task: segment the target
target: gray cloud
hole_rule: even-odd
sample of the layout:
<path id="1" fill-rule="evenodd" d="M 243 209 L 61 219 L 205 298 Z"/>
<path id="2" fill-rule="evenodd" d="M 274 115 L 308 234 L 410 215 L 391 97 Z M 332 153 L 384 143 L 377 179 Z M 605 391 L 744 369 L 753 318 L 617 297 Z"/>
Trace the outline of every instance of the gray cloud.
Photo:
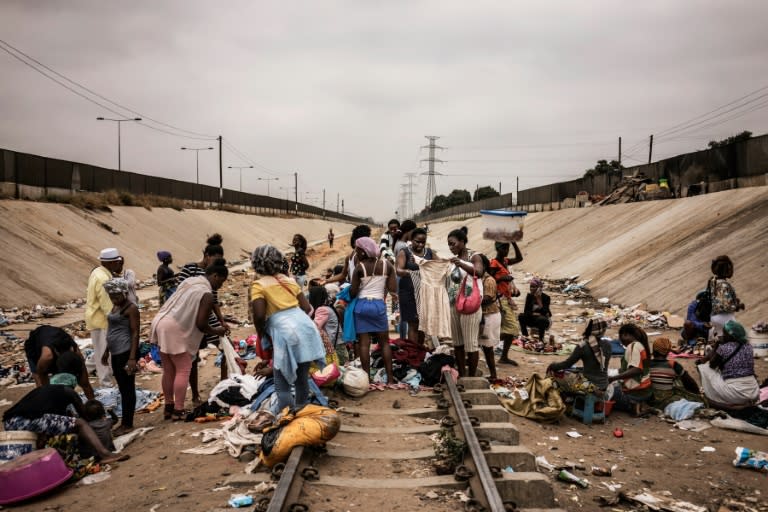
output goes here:
<path id="1" fill-rule="evenodd" d="M 280 174 L 281 180 L 270 187 L 273 195 L 284 195 L 294 170 L 300 173 L 299 191 L 319 197 L 323 187 L 332 206 L 339 192 L 350 211 L 383 219 L 395 210 L 403 172 L 424 171 L 423 135 L 442 135 L 444 173 L 475 175 L 438 178 L 438 191 L 502 182 L 503 192 L 512 189 L 516 175 L 525 187 L 578 176 L 597 159 L 615 157 L 617 136 L 623 136 L 628 162 L 647 158 L 646 136 L 705 112 L 768 83 L 768 37 L 764 28 L 768 5 L 761 2 L 645 2 L 640 5 L 606 1 L 522 3 L 429 1 L 353 2 L 180 2 L 16 1 L 0 5 L 1 37 L 53 68 L 112 99 L 152 117 L 194 131 L 221 135 L 258 163 Z M 0 52 L 1 105 L 0 147 L 116 167 L 115 128 L 93 118 L 108 113 L 59 87 Z M 178 146 L 207 146 L 210 142 L 171 137 L 139 126 L 123 125 L 124 168 L 181 179 L 194 180 L 194 156 L 180 151 Z M 764 109 L 721 125 L 659 141 L 655 154 L 663 157 L 706 146 L 706 141 L 744 129 L 765 132 Z M 201 181 L 217 185 L 219 172 L 214 152 L 200 154 Z M 245 190 L 266 193 L 265 174 L 258 169 L 244 175 Z M 238 188 L 238 174 L 225 169 L 225 187 Z M 248 164 L 226 149 L 224 166 Z M 425 182 L 422 178 L 414 203 L 422 206 Z"/>

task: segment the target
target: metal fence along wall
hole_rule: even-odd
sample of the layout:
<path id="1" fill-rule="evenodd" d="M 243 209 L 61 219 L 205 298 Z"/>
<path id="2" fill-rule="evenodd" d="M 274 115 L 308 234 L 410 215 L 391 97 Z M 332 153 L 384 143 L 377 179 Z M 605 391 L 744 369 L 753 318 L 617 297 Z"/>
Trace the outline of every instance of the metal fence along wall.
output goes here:
<path id="1" fill-rule="evenodd" d="M 624 176 L 630 176 L 641 173 L 652 180 L 667 179 L 672 190 L 680 191 L 693 184 L 704 182 L 718 182 L 768 174 L 768 135 L 763 135 L 723 147 L 680 155 L 648 164 L 627 168 L 618 173 L 589 176 L 570 181 L 551 184 L 519 191 L 516 201 L 513 193 L 453 207 L 421 217 L 421 221 L 433 221 L 439 219 L 477 215 L 481 209 L 502 209 L 516 206 L 523 207 L 561 202 L 569 198 L 574 198 L 581 192 L 586 192 L 590 195 L 607 196 L 621 182 Z"/>
<path id="2" fill-rule="evenodd" d="M 219 188 L 166 178 L 145 175 L 127 171 L 119 171 L 100 167 L 0 149 L 0 180 L 6 193 L 18 198 L 36 198 L 67 193 L 88 192 L 124 191 L 136 195 L 153 195 L 209 204 L 219 204 Z M 361 222 L 363 219 L 314 206 L 278 198 L 223 189 L 223 204 L 230 206 L 252 208 L 258 211 L 330 217 L 351 222 Z"/>

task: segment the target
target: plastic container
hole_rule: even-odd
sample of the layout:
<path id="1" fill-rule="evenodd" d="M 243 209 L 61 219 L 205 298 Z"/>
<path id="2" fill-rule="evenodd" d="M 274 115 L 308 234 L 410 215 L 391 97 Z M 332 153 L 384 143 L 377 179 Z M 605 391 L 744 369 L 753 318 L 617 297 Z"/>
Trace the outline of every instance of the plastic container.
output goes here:
<path id="1" fill-rule="evenodd" d="M 768 357 L 768 333 L 759 333 L 751 329 L 748 338 L 750 345 L 752 346 L 754 358 L 763 358 Z"/>
<path id="2" fill-rule="evenodd" d="M 480 210 L 483 226 L 483 237 L 484 239 L 507 243 L 520 241 L 523 237 L 523 229 L 524 219 L 527 214 L 526 212 L 501 210 Z"/>
<path id="3" fill-rule="evenodd" d="M 4 431 L 0 433 L 0 463 L 4 463 L 31 452 L 35 449 L 37 438 L 37 434 L 33 432 L 23 431 Z"/>
<path id="4" fill-rule="evenodd" d="M 57 487 L 69 480 L 73 472 L 65 463 L 56 449 L 48 448 L 42 450 L 38 450 L 19 457 L 0 466 L 0 505 L 15 503 L 41 494 Z"/>

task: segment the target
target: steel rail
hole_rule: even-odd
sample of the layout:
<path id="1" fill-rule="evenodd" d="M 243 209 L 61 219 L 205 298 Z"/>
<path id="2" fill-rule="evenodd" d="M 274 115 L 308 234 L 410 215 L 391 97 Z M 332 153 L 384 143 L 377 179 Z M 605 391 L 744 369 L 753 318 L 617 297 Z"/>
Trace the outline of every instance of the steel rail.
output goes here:
<path id="1" fill-rule="evenodd" d="M 443 377 L 465 442 L 468 448 L 476 473 L 474 477 L 470 478 L 469 482 L 477 500 L 485 507 L 492 512 L 503 512 L 507 511 L 500 495 L 478 440 L 456 384 L 450 372 L 443 372 Z"/>

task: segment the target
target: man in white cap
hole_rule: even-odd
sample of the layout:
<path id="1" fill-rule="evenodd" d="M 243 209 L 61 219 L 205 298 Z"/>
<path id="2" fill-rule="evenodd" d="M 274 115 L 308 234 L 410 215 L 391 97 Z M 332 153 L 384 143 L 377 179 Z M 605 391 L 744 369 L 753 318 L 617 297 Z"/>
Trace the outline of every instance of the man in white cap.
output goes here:
<path id="1" fill-rule="evenodd" d="M 101 265 L 92 270 L 88 282 L 85 309 L 85 317 L 86 327 L 91 333 L 91 337 L 95 354 L 103 354 L 107 346 L 106 337 L 108 324 L 107 315 L 112 309 L 113 305 L 103 285 L 113 277 L 113 272 L 117 272 L 123 264 L 118 249 L 114 248 L 106 248 L 101 251 L 99 258 Z M 100 357 L 94 357 L 99 387 L 112 387 L 110 364 L 103 364 Z"/>

